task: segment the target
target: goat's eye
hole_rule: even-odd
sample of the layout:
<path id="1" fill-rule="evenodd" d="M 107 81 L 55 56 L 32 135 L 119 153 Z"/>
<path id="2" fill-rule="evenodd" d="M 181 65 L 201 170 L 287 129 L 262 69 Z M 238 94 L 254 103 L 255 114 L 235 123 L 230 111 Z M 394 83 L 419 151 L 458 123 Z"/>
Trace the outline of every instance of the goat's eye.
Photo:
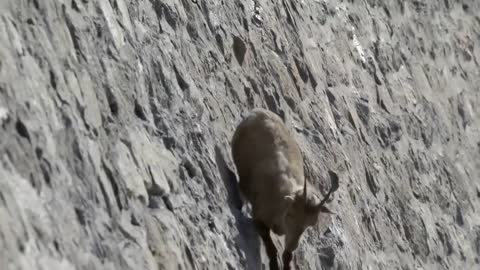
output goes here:
<path id="1" fill-rule="evenodd" d="M 294 217 L 292 216 L 294 216 L 292 211 L 288 211 L 286 215 L 286 217 L 290 219 Z"/>

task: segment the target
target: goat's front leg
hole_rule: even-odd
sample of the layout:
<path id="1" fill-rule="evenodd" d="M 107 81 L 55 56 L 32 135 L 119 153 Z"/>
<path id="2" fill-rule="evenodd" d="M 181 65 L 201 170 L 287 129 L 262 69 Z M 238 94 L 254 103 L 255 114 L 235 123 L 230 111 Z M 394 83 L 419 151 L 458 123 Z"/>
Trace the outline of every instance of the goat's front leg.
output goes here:
<path id="1" fill-rule="evenodd" d="M 270 230 L 263 222 L 256 220 L 254 222 L 258 232 L 264 243 L 266 250 L 266 252 L 269 258 L 269 264 L 270 270 L 279 270 L 279 266 L 277 258 L 277 250 L 273 241 L 270 235 Z"/>
<path id="2" fill-rule="evenodd" d="M 282 257 L 283 263 L 283 269 L 285 270 L 289 270 L 291 269 L 290 264 L 293 258 L 293 252 L 291 251 L 285 250 L 283 253 Z"/>

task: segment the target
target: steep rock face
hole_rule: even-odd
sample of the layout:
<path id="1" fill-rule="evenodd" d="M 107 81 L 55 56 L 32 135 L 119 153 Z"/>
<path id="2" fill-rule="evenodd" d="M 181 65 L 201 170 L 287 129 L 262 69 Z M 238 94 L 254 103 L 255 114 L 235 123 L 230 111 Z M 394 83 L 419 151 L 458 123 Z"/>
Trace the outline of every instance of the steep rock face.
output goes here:
<path id="1" fill-rule="evenodd" d="M 480 1 L 359 1 L 311 0 L 307 1 L 93 0 L 4 0 L 0 5 L 0 269 L 260 269 L 267 259 L 247 212 L 239 210 L 239 198 L 227 167 L 232 168 L 228 144 L 236 124 L 252 107 L 266 107 L 282 116 L 295 132 L 304 154 L 309 180 L 321 190 L 327 189 L 326 169 L 336 170 L 342 181 L 331 206 L 339 215 L 322 217 L 318 226 L 307 230 L 293 259 L 297 269 L 474 269 L 480 265 L 480 24 Z"/>

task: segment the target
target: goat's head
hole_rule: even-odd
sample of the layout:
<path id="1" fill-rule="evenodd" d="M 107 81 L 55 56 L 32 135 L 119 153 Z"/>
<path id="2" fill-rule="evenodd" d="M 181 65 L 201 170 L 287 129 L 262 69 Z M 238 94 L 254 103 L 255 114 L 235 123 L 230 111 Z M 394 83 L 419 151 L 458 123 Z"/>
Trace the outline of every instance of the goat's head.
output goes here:
<path id="1" fill-rule="evenodd" d="M 305 180 L 304 188 L 286 197 L 288 206 L 287 207 L 285 217 L 285 223 L 286 231 L 285 246 L 286 250 L 291 251 L 295 250 L 298 245 L 300 237 L 307 227 L 314 226 L 317 222 L 319 213 L 321 212 L 333 214 L 325 205 L 331 194 L 338 189 L 338 176 L 333 172 L 329 170 L 329 174 L 331 181 L 331 186 L 329 190 L 321 201 L 312 191 L 307 192 L 307 181 Z"/>

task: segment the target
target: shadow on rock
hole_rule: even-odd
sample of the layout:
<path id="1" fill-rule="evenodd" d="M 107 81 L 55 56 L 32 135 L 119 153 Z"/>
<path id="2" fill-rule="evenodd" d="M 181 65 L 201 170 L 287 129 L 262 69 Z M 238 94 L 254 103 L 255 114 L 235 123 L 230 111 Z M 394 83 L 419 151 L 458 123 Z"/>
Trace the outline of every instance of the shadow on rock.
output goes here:
<path id="1" fill-rule="evenodd" d="M 236 246 L 239 252 L 244 254 L 244 256 L 239 254 L 246 269 L 261 269 L 260 243 L 252 219 L 243 215 L 241 210 L 243 205 L 238 188 L 236 175 L 234 173 L 227 165 L 220 149 L 217 145 L 215 148 L 215 155 L 217 166 L 227 192 L 227 198 L 229 207 L 232 214 L 235 218 L 235 226 L 237 227 L 239 234 L 235 239 Z"/>

